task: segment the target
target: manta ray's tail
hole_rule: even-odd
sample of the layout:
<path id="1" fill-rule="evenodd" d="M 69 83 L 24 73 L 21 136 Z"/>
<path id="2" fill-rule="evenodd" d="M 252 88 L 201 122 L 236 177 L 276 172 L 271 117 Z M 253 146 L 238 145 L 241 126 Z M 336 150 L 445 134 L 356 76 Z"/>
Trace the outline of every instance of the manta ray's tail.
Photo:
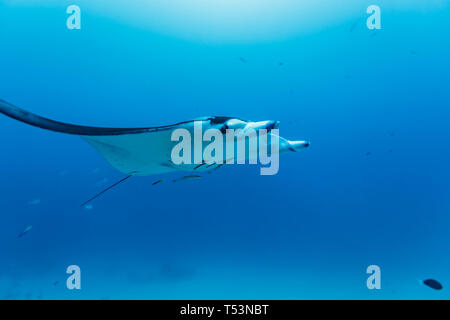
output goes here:
<path id="1" fill-rule="evenodd" d="M 100 196 L 109 190 L 123 182 L 133 176 L 131 175 L 129 175 L 125 177 L 103 190 L 88 200 L 81 204 L 81 207 L 83 207 L 90 203 L 92 201 Z"/>

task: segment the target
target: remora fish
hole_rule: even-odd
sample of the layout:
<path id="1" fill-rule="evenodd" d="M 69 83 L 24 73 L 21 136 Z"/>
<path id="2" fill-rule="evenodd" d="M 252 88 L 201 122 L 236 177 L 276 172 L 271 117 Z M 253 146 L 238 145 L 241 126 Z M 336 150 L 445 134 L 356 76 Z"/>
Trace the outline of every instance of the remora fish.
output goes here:
<path id="1" fill-rule="evenodd" d="M 164 181 L 164 179 L 160 179 L 152 183 L 152 185 L 155 185 L 160 183 Z"/>
<path id="2" fill-rule="evenodd" d="M 199 175 L 186 175 L 188 176 L 184 176 L 180 178 L 173 180 L 173 182 L 176 182 L 184 180 L 199 178 L 201 178 L 201 176 Z"/>

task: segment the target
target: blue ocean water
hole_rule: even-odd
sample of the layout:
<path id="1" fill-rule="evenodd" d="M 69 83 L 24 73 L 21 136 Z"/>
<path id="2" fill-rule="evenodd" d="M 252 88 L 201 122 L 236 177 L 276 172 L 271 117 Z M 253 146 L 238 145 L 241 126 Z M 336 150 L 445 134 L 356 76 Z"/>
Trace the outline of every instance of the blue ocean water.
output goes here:
<path id="1" fill-rule="evenodd" d="M 80 138 L 30 127 L 6 117 L 0 116 L 0 298 L 7 299 L 448 299 L 450 282 L 450 43 L 450 1 L 346 1 L 334 6 L 330 0 L 307 6 L 305 1 L 285 1 L 286 8 L 264 0 L 265 10 L 250 0 L 247 8 L 220 6 L 215 11 L 201 10 L 205 1 L 192 1 L 193 11 L 162 5 L 160 1 L 136 3 L 97 1 L 95 5 L 80 0 L 82 29 L 69 31 L 66 26 L 68 1 L 20 1 L 0 0 L 0 98 L 33 112 L 57 120 L 86 125 L 121 127 L 157 126 L 210 115 L 226 115 L 256 120 L 275 119 L 281 121 L 280 134 L 291 140 L 311 140 L 311 147 L 301 153 L 281 155 L 278 175 L 260 176 L 258 166 L 227 166 L 202 179 L 152 185 L 159 177 L 135 177 L 96 199 L 90 211 L 79 204 L 123 176 Z M 66 267 L 75 264 L 81 268 L 82 290 L 66 289 Z M 381 30 L 368 30 L 366 8 L 373 3 L 381 7 Z M 379 265 L 381 272 L 381 290 L 369 290 L 366 285 L 368 265 Z M 434 278 L 445 286 L 439 292 L 421 284 L 422 279 Z M 22 237 L 17 237 L 28 225 L 33 228 Z M 296 13 L 309 20 L 296 22 Z M 271 13 L 271 4 L 280 9 Z"/>

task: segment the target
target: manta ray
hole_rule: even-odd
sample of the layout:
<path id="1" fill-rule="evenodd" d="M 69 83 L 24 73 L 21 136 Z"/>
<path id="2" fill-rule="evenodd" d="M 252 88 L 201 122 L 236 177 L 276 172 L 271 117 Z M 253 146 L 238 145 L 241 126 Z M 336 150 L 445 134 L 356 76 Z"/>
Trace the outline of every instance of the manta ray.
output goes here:
<path id="1" fill-rule="evenodd" d="M 254 122 L 233 117 L 219 116 L 209 116 L 162 126 L 131 128 L 118 128 L 83 126 L 56 121 L 34 114 L 0 99 L 0 112 L 7 116 L 32 126 L 61 133 L 79 136 L 96 149 L 110 165 L 127 176 L 82 204 L 86 204 L 113 187 L 133 176 L 144 176 L 162 174 L 177 171 L 206 171 L 220 168 L 224 162 L 228 163 L 228 159 L 224 158 L 222 163 L 188 163 L 174 164 L 171 157 L 171 152 L 178 141 L 172 141 L 172 135 L 175 129 L 184 129 L 195 135 L 195 125 L 201 123 L 203 130 L 216 129 L 223 133 L 230 129 L 240 129 L 244 133 L 250 129 L 267 129 L 268 149 L 272 138 L 278 138 L 278 153 L 295 152 L 306 148 L 310 145 L 308 141 L 290 141 L 272 133 L 272 129 L 278 129 L 280 122 L 271 120 Z"/>

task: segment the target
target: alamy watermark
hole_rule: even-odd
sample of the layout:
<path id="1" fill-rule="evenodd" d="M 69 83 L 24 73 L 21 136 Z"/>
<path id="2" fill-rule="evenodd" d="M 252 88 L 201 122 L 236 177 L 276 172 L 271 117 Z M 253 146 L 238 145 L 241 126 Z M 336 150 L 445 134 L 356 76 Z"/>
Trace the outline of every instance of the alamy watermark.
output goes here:
<path id="1" fill-rule="evenodd" d="M 71 265 L 67 267 L 66 272 L 66 273 L 71 275 L 66 279 L 66 285 L 67 289 L 72 290 L 76 289 L 79 290 L 81 289 L 81 270 L 79 266 L 77 265 Z"/>
<path id="2" fill-rule="evenodd" d="M 202 121 L 194 121 L 193 138 L 190 131 L 184 128 L 180 128 L 173 131 L 171 137 L 171 141 L 179 142 L 172 148 L 171 155 L 171 161 L 176 165 L 190 165 L 194 164 L 198 165 L 203 164 L 209 165 L 216 164 L 220 165 L 225 164 L 246 164 L 255 164 L 270 165 L 260 169 L 261 175 L 273 175 L 279 172 L 279 129 L 273 129 L 270 130 L 249 128 L 241 129 L 231 129 L 221 130 L 213 128 L 207 129 L 203 134 L 202 127 Z"/>
<path id="3" fill-rule="evenodd" d="M 366 272 L 366 273 L 371 275 L 367 278 L 366 285 L 369 290 L 371 290 L 375 289 L 380 290 L 381 288 L 381 270 L 379 266 L 377 265 L 371 265 L 367 267 Z"/>
<path id="4" fill-rule="evenodd" d="M 81 10 L 79 6 L 75 5 L 71 5 L 67 7 L 66 12 L 66 13 L 71 15 L 66 19 L 66 25 L 69 30 L 77 29 L 81 29 Z"/>
<path id="5" fill-rule="evenodd" d="M 377 30 L 381 29 L 381 10 L 379 6 L 377 5 L 371 5 L 366 9 L 366 13 L 371 15 L 367 18 L 366 25 L 369 30 L 377 29 Z"/>

